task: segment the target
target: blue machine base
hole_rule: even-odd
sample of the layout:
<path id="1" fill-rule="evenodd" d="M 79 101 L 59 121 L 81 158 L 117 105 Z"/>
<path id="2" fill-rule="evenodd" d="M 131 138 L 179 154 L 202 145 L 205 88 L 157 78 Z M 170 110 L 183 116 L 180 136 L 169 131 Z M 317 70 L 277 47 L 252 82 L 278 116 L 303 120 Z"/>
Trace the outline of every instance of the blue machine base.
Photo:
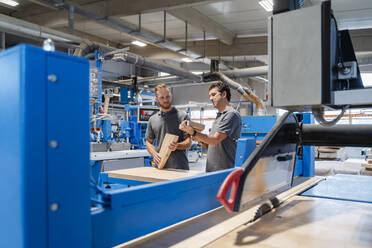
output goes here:
<path id="1" fill-rule="evenodd" d="M 302 196 L 306 196 L 313 197 L 335 199 L 339 200 L 352 201 L 359 202 L 372 203 L 372 177 L 368 176 L 352 175 L 344 175 L 341 174 L 329 177 L 324 181 L 302 193 Z"/>

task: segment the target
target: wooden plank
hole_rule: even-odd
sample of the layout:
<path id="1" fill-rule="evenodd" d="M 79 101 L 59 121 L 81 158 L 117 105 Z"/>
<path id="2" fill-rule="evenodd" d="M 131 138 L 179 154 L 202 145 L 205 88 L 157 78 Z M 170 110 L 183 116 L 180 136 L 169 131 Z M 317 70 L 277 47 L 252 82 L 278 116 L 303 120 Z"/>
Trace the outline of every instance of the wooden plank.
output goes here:
<path id="1" fill-rule="evenodd" d="M 203 172 L 199 171 L 179 170 L 173 169 L 169 169 L 159 170 L 153 167 L 139 167 L 137 168 L 123 169 L 121 170 L 107 171 L 108 177 L 115 178 L 131 180 L 147 182 L 158 182 L 162 181 L 179 179 L 196 175 Z"/>
<path id="2" fill-rule="evenodd" d="M 200 132 L 204 130 L 205 126 L 204 124 L 198 123 L 193 121 L 189 121 L 190 126 L 198 132 Z"/>
<path id="3" fill-rule="evenodd" d="M 369 163 L 369 160 L 368 163 L 362 163 L 361 166 L 365 168 L 367 170 L 372 170 L 372 163 Z"/>
<path id="4" fill-rule="evenodd" d="M 345 247 L 372 247 L 372 237 L 371 233 L 372 221 L 372 205 L 364 203 L 298 196 L 294 196 L 282 206 L 264 216 L 257 221 L 241 226 L 228 234 L 211 243 L 207 247 L 213 248 L 226 247 L 270 247 L 274 248 L 289 247 Z"/>
<path id="5" fill-rule="evenodd" d="M 173 142 L 177 142 L 179 137 L 179 136 L 166 133 L 165 137 L 164 137 L 162 145 L 159 153 L 161 158 L 162 158 L 161 162 L 158 166 L 158 169 L 163 169 L 172 151 L 169 149 L 169 145 Z"/>

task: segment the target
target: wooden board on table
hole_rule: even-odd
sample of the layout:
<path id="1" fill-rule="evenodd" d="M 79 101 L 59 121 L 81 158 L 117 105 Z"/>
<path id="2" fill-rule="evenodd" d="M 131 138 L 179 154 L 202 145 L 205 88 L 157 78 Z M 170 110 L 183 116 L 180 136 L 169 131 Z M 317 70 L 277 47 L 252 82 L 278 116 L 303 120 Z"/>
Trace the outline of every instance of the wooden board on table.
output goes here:
<path id="1" fill-rule="evenodd" d="M 204 124 L 199 123 L 191 121 L 189 121 L 190 126 L 198 132 L 200 132 L 204 130 L 205 126 Z"/>
<path id="2" fill-rule="evenodd" d="M 130 180 L 140 181 L 145 182 L 158 182 L 162 181 L 179 179 L 193 176 L 203 172 L 199 171 L 193 171 L 173 169 L 169 169 L 159 170 L 153 167 L 140 167 L 136 168 L 124 169 L 121 170 L 107 171 L 108 177 L 115 178 Z"/>
<path id="3" fill-rule="evenodd" d="M 172 151 L 169 149 L 169 145 L 173 142 L 177 142 L 179 137 L 176 135 L 174 135 L 167 133 L 164 138 L 163 141 L 159 154 L 160 155 L 162 159 L 159 165 L 158 164 L 158 169 L 162 169 L 165 165 Z"/>

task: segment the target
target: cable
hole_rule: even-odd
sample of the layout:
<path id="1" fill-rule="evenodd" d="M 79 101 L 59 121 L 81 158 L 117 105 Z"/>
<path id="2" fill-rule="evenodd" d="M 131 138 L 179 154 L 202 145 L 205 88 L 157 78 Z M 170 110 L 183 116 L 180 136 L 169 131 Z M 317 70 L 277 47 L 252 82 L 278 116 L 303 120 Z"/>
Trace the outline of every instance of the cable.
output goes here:
<path id="1" fill-rule="evenodd" d="M 339 54 L 339 55 L 338 59 L 340 63 L 341 63 L 343 68 L 345 68 L 342 54 L 341 40 L 340 33 L 338 27 L 337 21 L 333 13 L 331 13 L 331 17 L 334 21 L 336 30 L 337 38 L 337 47 Z"/>
<path id="2" fill-rule="evenodd" d="M 324 112 L 323 110 L 313 110 L 312 112 L 314 116 L 314 117 L 320 124 L 320 125 L 328 127 L 331 126 L 335 125 L 342 117 L 347 109 L 351 106 L 349 105 L 345 105 L 342 109 L 341 113 L 335 118 L 333 120 L 329 121 L 325 120 L 323 116 Z"/>

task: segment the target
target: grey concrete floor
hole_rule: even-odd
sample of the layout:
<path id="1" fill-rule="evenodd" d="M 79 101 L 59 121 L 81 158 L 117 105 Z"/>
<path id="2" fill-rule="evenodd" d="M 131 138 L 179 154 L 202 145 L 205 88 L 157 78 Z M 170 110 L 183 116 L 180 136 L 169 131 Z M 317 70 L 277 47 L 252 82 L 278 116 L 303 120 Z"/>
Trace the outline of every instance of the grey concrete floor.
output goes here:
<path id="1" fill-rule="evenodd" d="M 372 176 L 372 171 L 368 170 L 361 166 L 361 164 L 366 162 L 362 159 L 348 159 L 344 161 L 324 160 L 319 160 L 315 161 L 315 174 L 318 176 L 329 176 L 337 174 L 344 174 L 365 175 Z M 204 157 L 195 162 L 190 162 L 189 164 L 190 170 L 205 171 L 206 162 L 206 158 Z"/>

